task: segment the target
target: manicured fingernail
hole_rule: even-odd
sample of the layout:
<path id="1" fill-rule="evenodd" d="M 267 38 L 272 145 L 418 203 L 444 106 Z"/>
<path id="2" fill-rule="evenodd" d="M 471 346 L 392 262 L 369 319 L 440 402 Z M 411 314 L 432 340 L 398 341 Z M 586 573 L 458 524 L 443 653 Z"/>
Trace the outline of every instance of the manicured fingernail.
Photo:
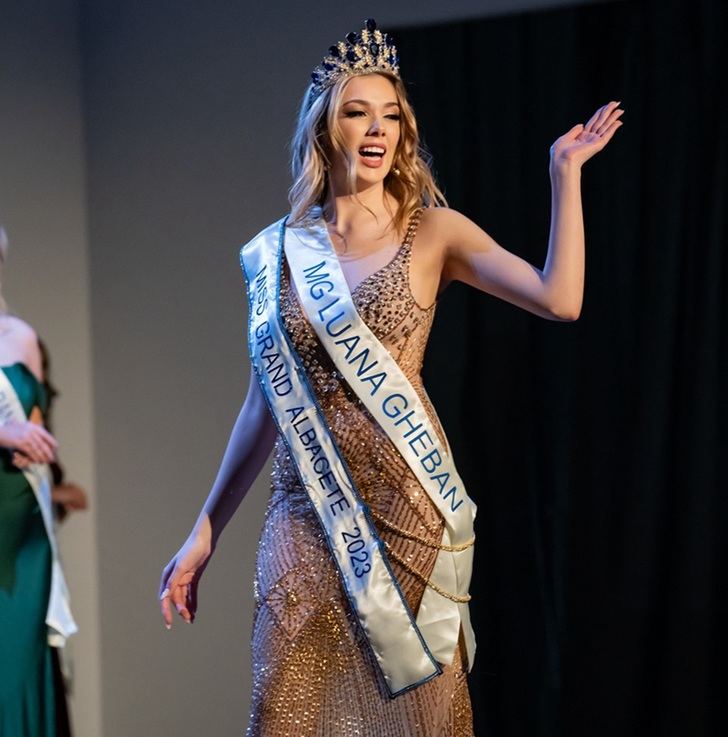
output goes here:
<path id="1" fill-rule="evenodd" d="M 171 630 L 171 625 L 167 623 L 165 623 L 165 627 L 167 630 Z"/>
<path id="2" fill-rule="evenodd" d="M 167 588 L 165 588 L 160 596 L 160 600 L 164 599 L 165 598 L 169 595 L 169 589 Z"/>

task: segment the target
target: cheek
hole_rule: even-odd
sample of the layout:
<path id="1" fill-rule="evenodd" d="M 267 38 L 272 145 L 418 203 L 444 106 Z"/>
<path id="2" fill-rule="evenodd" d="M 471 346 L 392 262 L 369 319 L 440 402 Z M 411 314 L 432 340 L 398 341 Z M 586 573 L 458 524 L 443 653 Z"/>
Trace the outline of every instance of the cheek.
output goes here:
<path id="1" fill-rule="evenodd" d="M 357 145 L 363 134 L 361 130 L 360 131 L 361 126 L 357 126 L 355 119 L 345 119 L 340 122 L 339 127 L 342 138 L 348 148 L 351 148 Z"/>

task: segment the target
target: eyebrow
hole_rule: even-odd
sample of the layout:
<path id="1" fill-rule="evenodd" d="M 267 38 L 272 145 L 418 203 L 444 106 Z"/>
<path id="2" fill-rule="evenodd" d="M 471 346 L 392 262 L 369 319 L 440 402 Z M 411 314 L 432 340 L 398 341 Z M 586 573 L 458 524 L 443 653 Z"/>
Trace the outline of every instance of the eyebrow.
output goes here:
<path id="1" fill-rule="evenodd" d="M 370 103 L 368 101 L 360 99 L 352 99 L 344 101 L 343 105 L 350 103 L 357 103 L 361 104 L 365 106 L 370 106 Z M 399 107 L 399 102 L 388 102 L 384 104 L 384 108 L 394 106 Z"/>

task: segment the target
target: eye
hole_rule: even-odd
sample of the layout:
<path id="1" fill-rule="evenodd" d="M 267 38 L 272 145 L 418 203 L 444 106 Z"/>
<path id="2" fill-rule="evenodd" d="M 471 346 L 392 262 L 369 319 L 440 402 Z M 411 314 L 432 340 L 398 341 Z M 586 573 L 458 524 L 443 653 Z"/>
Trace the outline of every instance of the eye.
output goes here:
<path id="1" fill-rule="evenodd" d="M 344 113 L 345 117 L 354 117 L 358 116 L 365 115 L 365 112 L 360 110 L 351 110 Z"/>
<path id="2" fill-rule="evenodd" d="M 392 120 L 399 121 L 401 117 L 400 114 L 391 114 L 386 116 L 387 118 Z"/>

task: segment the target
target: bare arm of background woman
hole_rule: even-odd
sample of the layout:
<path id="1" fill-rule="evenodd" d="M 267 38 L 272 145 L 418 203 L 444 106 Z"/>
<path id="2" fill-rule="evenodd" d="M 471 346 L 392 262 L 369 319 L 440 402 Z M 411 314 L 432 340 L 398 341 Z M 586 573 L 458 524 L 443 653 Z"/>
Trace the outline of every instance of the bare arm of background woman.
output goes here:
<path id="1" fill-rule="evenodd" d="M 13 461 L 17 467 L 23 468 L 31 463 L 48 463 L 56 459 L 57 441 L 42 425 L 42 417 L 38 407 L 34 407 L 27 421 L 13 422 L 0 426 L 0 446 L 13 450 Z M 8 342 L 8 351 L 29 369 L 40 383 L 43 379 L 41 354 L 36 334 L 32 328 L 20 319 L 13 317 L 6 317 L 6 333 L 3 339 Z"/>
<path id="2" fill-rule="evenodd" d="M 168 629 L 173 624 L 170 600 L 182 618 L 189 622 L 193 621 L 197 606 L 197 588 L 199 580 L 216 546 L 218 538 L 267 460 L 276 436 L 276 429 L 255 377 L 252 373 L 246 398 L 234 426 L 215 481 L 195 525 L 183 546 L 163 570 L 159 591 L 163 619 Z"/>

